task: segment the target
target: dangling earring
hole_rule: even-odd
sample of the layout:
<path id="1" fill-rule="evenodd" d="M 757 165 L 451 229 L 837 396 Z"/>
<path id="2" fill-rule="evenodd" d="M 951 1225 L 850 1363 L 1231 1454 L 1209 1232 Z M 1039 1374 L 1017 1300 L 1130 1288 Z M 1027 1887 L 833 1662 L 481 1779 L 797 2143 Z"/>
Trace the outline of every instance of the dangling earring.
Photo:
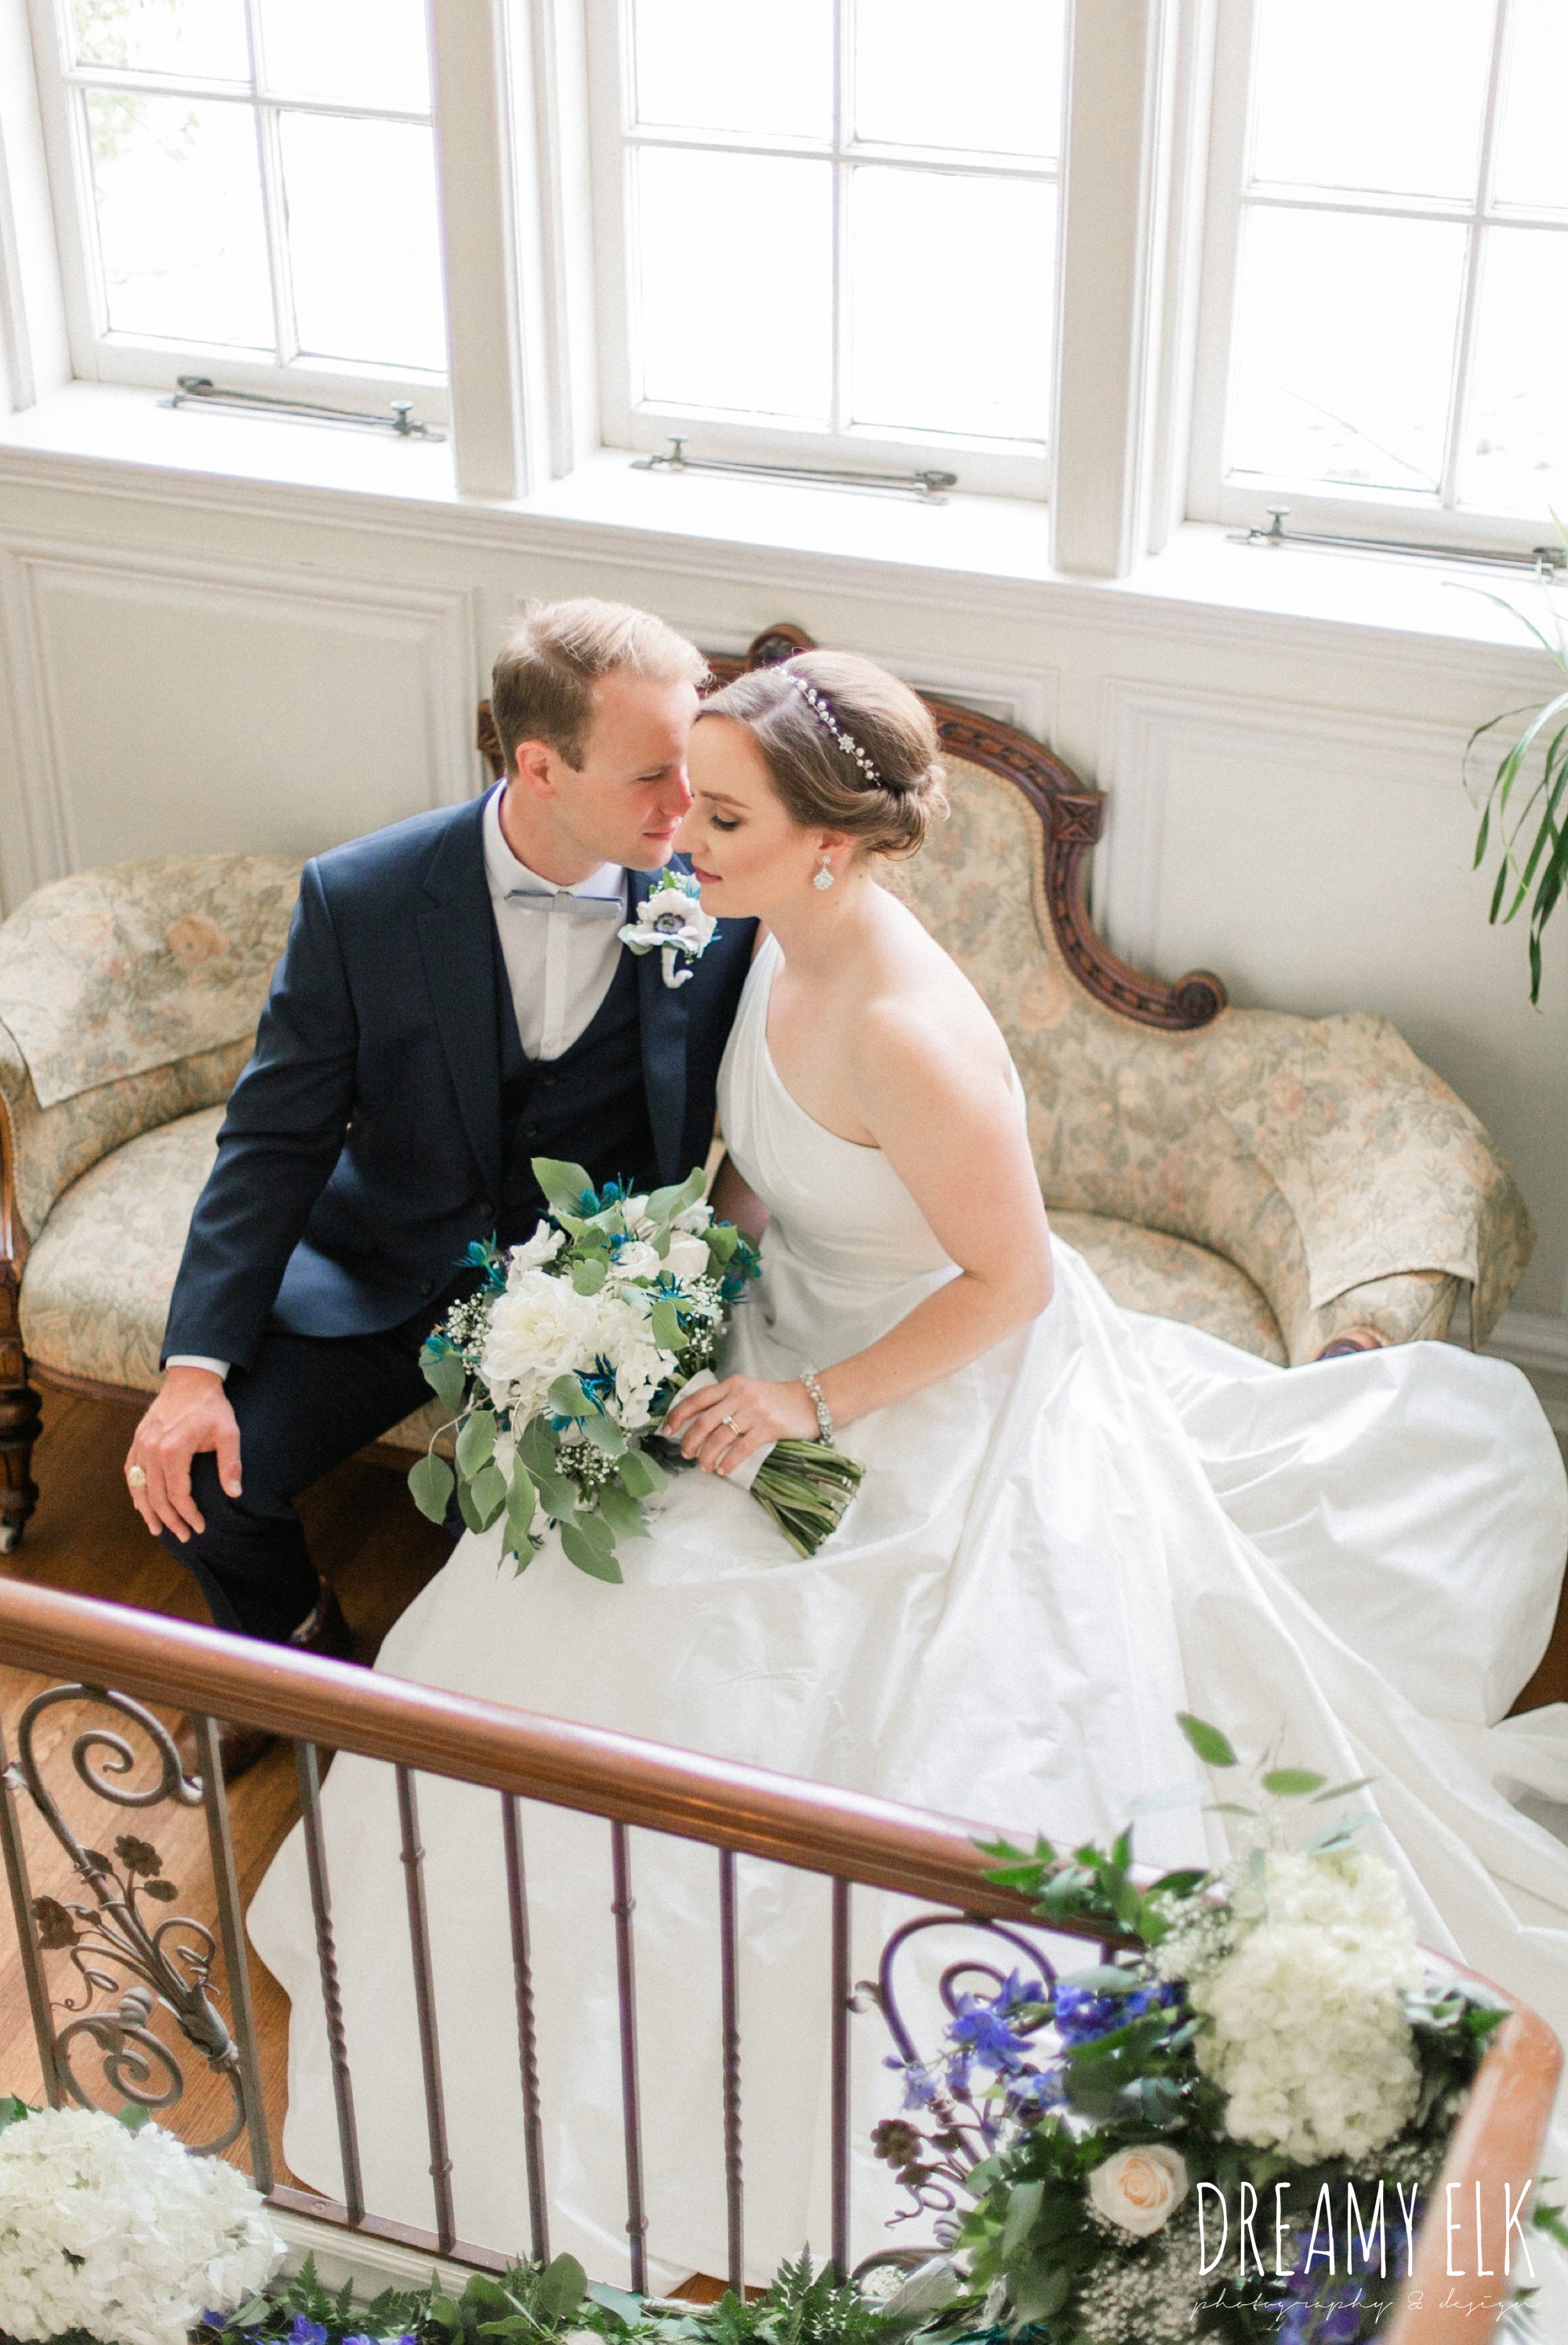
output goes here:
<path id="1" fill-rule="evenodd" d="M 831 888 L 835 883 L 835 876 L 828 855 L 825 850 L 821 853 L 819 868 L 812 882 L 814 888 L 820 891 Z"/>

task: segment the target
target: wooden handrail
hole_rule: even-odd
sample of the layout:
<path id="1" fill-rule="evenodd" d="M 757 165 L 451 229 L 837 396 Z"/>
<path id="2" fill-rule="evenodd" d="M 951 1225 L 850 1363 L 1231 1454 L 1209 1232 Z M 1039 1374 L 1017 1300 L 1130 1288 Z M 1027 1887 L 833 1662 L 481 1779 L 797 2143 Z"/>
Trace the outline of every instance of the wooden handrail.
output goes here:
<path id="1" fill-rule="evenodd" d="M 131 1609 L 0 1579 L 0 1652 L 14 1665 L 100 1686 L 448 1776 L 997 1918 L 1028 1919 L 1033 1910 L 1028 1899 L 984 1880 L 986 1861 L 974 1842 L 987 1829 L 758 1768 L 514 1709 Z"/>

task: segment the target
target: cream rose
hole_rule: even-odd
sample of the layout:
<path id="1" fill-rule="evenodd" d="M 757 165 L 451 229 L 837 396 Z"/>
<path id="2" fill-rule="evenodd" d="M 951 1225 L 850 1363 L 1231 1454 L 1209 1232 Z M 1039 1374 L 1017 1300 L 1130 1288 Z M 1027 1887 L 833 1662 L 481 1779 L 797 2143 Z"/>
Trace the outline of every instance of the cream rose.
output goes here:
<path id="1" fill-rule="evenodd" d="M 709 1266 L 709 1252 L 706 1243 L 701 1237 L 676 1230 L 672 1234 L 664 1265 L 671 1274 L 678 1280 L 694 1279 L 706 1274 Z"/>
<path id="2" fill-rule="evenodd" d="M 1089 2202 L 1101 2216 L 1134 2237 L 1145 2238 L 1162 2228 L 1189 2193 L 1189 2184 L 1184 2159 L 1175 2148 L 1154 2143 L 1118 2151 L 1091 2171 L 1088 2179 Z"/>
<path id="3" fill-rule="evenodd" d="M 622 1246 L 614 1257 L 613 1274 L 621 1280 L 654 1279 L 659 1275 L 663 1266 L 653 1245 L 641 1241 L 634 1241 Z"/>

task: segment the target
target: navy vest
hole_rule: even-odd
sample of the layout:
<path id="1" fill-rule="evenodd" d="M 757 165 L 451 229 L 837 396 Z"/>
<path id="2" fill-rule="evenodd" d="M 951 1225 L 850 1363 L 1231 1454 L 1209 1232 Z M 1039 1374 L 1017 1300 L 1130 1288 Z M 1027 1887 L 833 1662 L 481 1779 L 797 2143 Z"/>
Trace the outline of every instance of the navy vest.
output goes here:
<path id="1" fill-rule="evenodd" d="M 642 1191 L 659 1184 L 657 1152 L 648 1112 L 642 1051 L 637 963 L 631 952 L 622 950 L 612 982 L 588 1028 L 558 1059 L 544 1062 L 529 1059 L 523 1050 L 498 933 L 494 947 L 501 1055 L 503 1172 L 497 1220 L 498 1241 L 503 1245 L 520 1243 L 531 1235 L 545 1207 L 530 1160 L 541 1155 L 582 1164 L 597 1187 L 614 1177 Z"/>

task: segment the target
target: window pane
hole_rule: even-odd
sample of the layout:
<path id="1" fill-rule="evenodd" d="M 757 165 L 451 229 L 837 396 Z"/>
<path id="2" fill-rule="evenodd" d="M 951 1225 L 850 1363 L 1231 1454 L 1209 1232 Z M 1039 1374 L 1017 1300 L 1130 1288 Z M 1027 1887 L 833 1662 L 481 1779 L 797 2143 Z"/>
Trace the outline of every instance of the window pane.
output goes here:
<path id="1" fill-rule="evenodd" d="M 274 332 L 254 117 L 244 104 L 91 92 L 86 97 L 99 246 L 110 330 L 160 338 L 273 350 Z"/>
<path id="2" fill-rule="evenodd" d="M 1258 0 L 1252 172 L 1259 181 L 1463 198 L 1474 195 L 1495 0 Z"/>
<path id="3" fill-rule="evenodd" d="M 989 437 L 1043 440 L 1048 421 L 1055 269 L 1056 191 L 1051 183 L 863 166 L 854 172 L 852 204 L 852 417 L 857 422 Z M 986 319 L 985 331 L 942 321 L 937 289 L 960 285 L 966 320 Z"/>
<path id="4" fill-rule="evenodd" d="M 446 352 L 432 131 L 412 125 L 287 113 L 279 118 L 297 338 L 302 352 L 378 364 L 444 371 Z"/>
<path id="5" fill-rule="evenodd" d="M 1236 363 L 1229 435 L 1232 469 L 1431 492 L 1441 478 L 1466 231 L 1455 224 L 1259 207 L 1246 218 L 1237 315 Z"/>
<path id="6" fill-rule="evenodd" d="M 1499 202 L 1523 206 L 1568 208 L 1568 142 L 1563 136 L 1563 94 L 1568 88 L 1568 11 L 1560 0 L 1513 0 L 1510 19 L 1504 103 L 1500 121 L 1494 192 Z"/>
<path id="7" fill-rule="evenodd" d="M 1563 387 L 1568 380 L 1568 230 L 1495 228 L 1486 232 L 1472 393 L 1458 488 L 1462 502 L 1494 510 L 1568 515 L 1568 404 Z"/>
<path id="8" fill-rule="evenodd" d="M 426 0 L 374 0 L 372 37 L 365 0 L 262 0 L 259 11 L 265 86 L 281 96 L 426 114 L 431 109 Z"/>
<path id="9" fill-rule="evenodd" d="M 76 63 L 179 76 L 193 79 L 228 79 L 249 85 L 249 63 L 243 0 L 72 0 L 71 15 Z"/>
<path id="10" fill-rule="evenodd" d="M 652 401 L 828 421 L 832 404 L 832 166 L 826 162 L 645 147 L 637 155 L 637 229 L 641 300 L 642 397 Z"/>
<path id="11" fill-rule="evenodd" d="M 830 140 L 833 124 L 833 11 L 831 0 L 634 0 L 635 117 L 643 124 Z"/>
<path id="12" fill-rule="evenodd" d="M 855 14 L 855 128 L 857 137 L 870 141 L 1054 157 L 1060 152 L 1066 0 L 966 0 L 961 8 L 949 0 L 856 0 Z"/>

